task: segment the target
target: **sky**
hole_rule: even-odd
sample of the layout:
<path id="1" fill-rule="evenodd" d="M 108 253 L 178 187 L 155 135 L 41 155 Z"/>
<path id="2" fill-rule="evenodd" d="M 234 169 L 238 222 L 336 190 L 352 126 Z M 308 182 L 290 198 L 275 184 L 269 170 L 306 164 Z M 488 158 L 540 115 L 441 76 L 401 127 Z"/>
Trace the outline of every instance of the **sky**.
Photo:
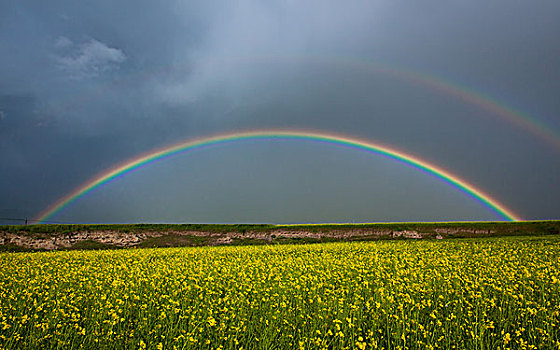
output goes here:
<path id="1" fill-rule="evenodd" d="M 0 223 L 17 224 L 36 217 L 43 210 L 92 178 L 142 153 L 195 138 L 251 130 L 302 130 L 341 135 L 391 146 L 444 169 L 469 182 L 524 219 L 560 219 L 560 29 L 558 1 L 420 1 L 248 1 L 22 1 L 0 2 Z M 55 222 L 84 223 L 146 222 L 271 223 L 495 220 L 501 219 L 472 198 L 436 178 L 395 161 L 358 150 L 328 144 L 291 140 L 245 140 L 181 154 L 142 168 L 87 194 L 49 219 Z M 505 116 L 479 103 L 482 95 L 489 104 L 512 112 Z"/>

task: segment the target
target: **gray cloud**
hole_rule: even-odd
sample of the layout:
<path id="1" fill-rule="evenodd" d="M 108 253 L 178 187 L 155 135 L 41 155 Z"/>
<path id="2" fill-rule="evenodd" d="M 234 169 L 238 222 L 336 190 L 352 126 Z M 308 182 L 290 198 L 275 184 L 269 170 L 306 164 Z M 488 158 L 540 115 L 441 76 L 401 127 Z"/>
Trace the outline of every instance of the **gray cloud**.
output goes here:
<path id="1" fill-rule="evenodd" d="M 229 103 L 238 103 L 242 91 L 249 89 L 263 79 L 271 79 L 270 75 L 262 75 L 263 71 L 280 68 L 273 64 L 284 57 L 296 57 L 292 62 L 296 63 L 298 56 L 327 54 L 332 51 L 353 50 L 357 48 L 375 26 L 375 10 L 381 6 L 375 2 L 360 2 L 342 5 L 335 1 L 314 1 L 302 3 L 292 2 L 262 2 L 241 1 L 233 3 L 228 3 L 212 12 L 207 19 L 209 29 L 201 45 L 181 47 L 177 50 L 178 59 L 174 63 L 187 69 L 181 74 L 157 81 L 155 95 L 160 97 L 163 102 L 177 104 L 190 104 L 218 89 L 225 97 L 230 99 Z M 284 74 L 278 71 L 278 76 Z"/>
<path id="2" fill-rule="evenodd" d="M 73 42 L 71 40 L 64 36 L 61 36 L 57 38 L 54 44 L 54 47 L 57 49 L 64 49 L 73 46 Z"/>
<path id="3" fill-rule="evenodd" d="M 75 46 L 70 40 L 64 37 L 59 37 L 56 41 L 54 45 L 57 49 L 69 49 L 73 52 L 64 56 L 55 56 L 57 66 L 63 70 L 71 79 L 80 79 L 96 77 L 109 70 L 118 69 L 119 65 L 126 60 L 126 55 L 119 49 L 110 47 L 103 43 L 94 39 L 90 39 L 83 43 Z"/>

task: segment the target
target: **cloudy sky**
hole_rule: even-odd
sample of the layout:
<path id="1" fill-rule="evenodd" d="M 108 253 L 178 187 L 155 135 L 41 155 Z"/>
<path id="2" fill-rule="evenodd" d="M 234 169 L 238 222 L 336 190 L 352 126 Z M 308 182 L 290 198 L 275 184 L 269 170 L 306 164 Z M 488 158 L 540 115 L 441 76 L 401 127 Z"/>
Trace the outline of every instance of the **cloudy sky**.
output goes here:
<path id="1" fill-rule="evenodd" d="M 260 129 L 312 130 L 345 135 L 393 146 L 460 176 L 526 219 L 560 219 L 560 26 L 558 1 L 416 1 L 408 0 L 386 1 L 117 1 L 7 1 L 0 2 L 0 219 L 32 217 L 97 174 L 139 154 L 177 142 L 227 132 Z M 499 218 L 479 203 L 441 181 L 394 161 L 356 150 L 305 141 L 252 141 L 205 148 L 162 161 L 127 175 L 83 197 L 51 219 L 60 222 L 329 222 L 492 220 Z M 478 95 L 522 118 L 524 125 L 476 103 Z M 470 99 L 452 91 L 469 91 Z"/>

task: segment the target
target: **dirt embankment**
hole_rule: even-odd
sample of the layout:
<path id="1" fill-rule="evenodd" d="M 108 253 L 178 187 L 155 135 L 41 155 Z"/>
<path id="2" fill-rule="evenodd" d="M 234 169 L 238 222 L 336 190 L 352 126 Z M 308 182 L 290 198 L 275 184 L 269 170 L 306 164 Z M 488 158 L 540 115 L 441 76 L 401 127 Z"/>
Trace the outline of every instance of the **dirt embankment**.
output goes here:
<path id="1" fill-rule="evenodd" d="M 360 240 L 399 239 L 437 239 L 487 236 L 560 234 L 560 221 L 530 221 L 525 222 L 501 222 L 429 223 L 348 224 L 300 225 L 296 226 L 237 224 L 226 225 L 176 224 L 92 225 L 40 225 L 18 226 L 0 226 L 0 250 L 30 249 L 34 250 L 79 249 L 146 247 L 197 246 L 209 245 L 287 243 L 295 243 Z"/>
<path id="2" fill-rule="evenodd" d="M 80 242 L 87 241 L 94 241 L 103 244 L 112 245 L 120 247 L 129 247 L 137 244 L 149 237 L 156 236 L 158 233 L 149 232 L 145 233 L 141 232 L 135 233 L 125 233 L 113 231 L 80 231 L 82 232 L 62 233 L 55 233 L 49 236 L 41 235 L 16 234 L 12 233 L 0 232 L 0 244 L 10 244 L 30 249 L 40 249 L 49 250 L 69 248 Z"/>
<path id="3" fill-rule="evenodd" d="M 337 240 L 342 240 L 367 238 L 371 239 L 380 238 L 412 238 L 419 239 L 428 237 L 419 232 L 407 230 L 401 231 L 364 229 L 346 230 L 325 230 L 315 231 L 280 229 L 267 231 L 221 232 L 222 233 L 198 231 L 154 231 L 122 232 L 110 230 L 102 231 L 81 231 L 66 233 L 52 233 L 48 235 L 33 235 L 0 231 L 0 245 L 9 245 L 38 250 L 47 250 L 68 249 L 85 242 L 96 242 L 103 245 L 124 248 L 138 246 L 142 246 L 142 242 L 152 239 L 172 237 L 187 237 L 192 241 L 202 243 L 197 245 L 217 245 L 230 244 L 235 241 L 239 242 L 252 241 L 272 242 L 276 240 L 296 240 L 307 239 L 320 240 L 324 239 Z M 434 234 L 428 236 L 434 239 Z M 175 245 L 171 243 L 166 246 Z M 203 242 L 199 238 L 204 238 Z"/>

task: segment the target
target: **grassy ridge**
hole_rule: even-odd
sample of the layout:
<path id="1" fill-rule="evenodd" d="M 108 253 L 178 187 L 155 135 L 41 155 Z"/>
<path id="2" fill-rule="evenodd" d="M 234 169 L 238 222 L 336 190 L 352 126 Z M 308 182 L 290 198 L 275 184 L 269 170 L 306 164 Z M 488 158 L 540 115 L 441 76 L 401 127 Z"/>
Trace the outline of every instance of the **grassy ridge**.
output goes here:
<path id="1" fill-rule="evenodd" d="M 434 232 L 434 229 L 455 229 L 484 231 L 495 231 L 494 234 L 499 235 L 553 234 L 560 234 L 560 221 L 556 220 L 543 221 L 499 222 L 468 222 L 404 223 L 330 224 L 275 225 L 269 224 L 51 224 L 29 225 L 0 225 L 0 232 L 7 232 L 20 234 L 49 236 L 51 234 L 61 234 L 88 231 L 113 231 L 125 233 L 133 232 L 166 231 L 199 231 L 213 233 L 242 232 L 271 232 L 279 229 L 300 230 L 312 232 L 321 232 L 337 230 L 373 229 L 398 231 L 411 230 L 422 232 Z"/>
<path id="2" fill-rule="evenodd" d="M 217 233 L 252 231 L 263 231 L 272 230 L 278 226 L 266 224 L 38 224 L 34 225 L 0 225 L 0 231 L 30 235 L 37 234 L 47 236 L 50 234 L 62 234 L 87 231 L 113 231 L 125 233 L 136 232 L 187 231 L 199 231 Z"/>

